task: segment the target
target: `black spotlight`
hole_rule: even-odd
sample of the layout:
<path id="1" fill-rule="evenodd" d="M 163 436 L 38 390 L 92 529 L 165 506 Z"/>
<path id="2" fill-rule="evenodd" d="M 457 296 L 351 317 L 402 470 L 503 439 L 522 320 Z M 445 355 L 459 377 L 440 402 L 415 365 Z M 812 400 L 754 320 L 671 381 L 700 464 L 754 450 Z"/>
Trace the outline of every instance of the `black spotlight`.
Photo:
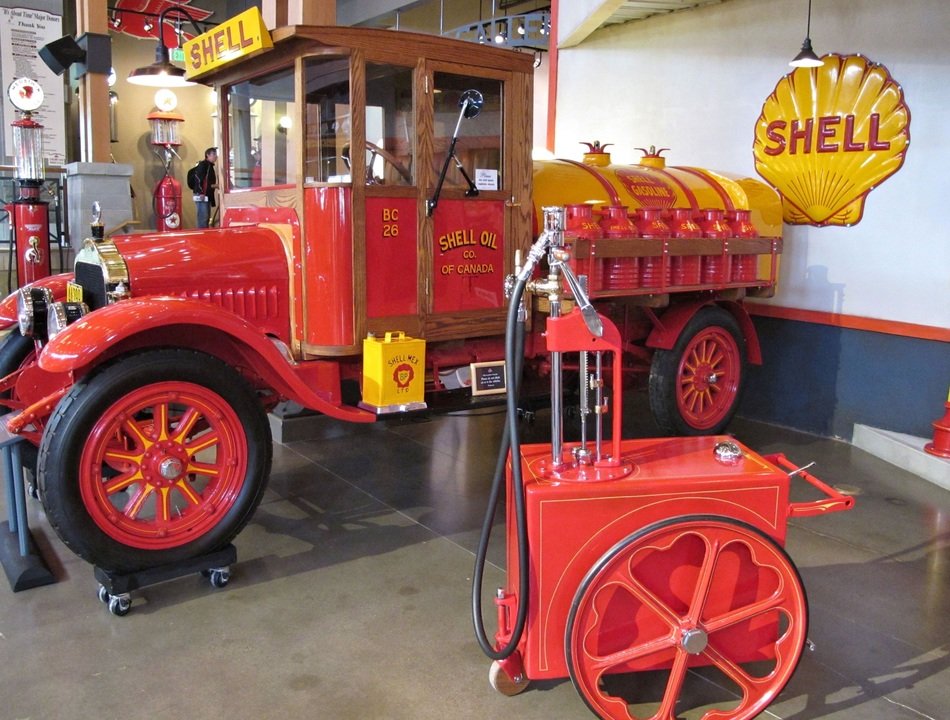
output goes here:
<path id="1" fill-rule="evenodd" d="M 45 45 L 38 52 L 39 56 L 50 69 L 57 75 L 62 75 L 73 63 L 85 61 L 86 52 L 76 41 L 72 36 L 67 35 Z"/>

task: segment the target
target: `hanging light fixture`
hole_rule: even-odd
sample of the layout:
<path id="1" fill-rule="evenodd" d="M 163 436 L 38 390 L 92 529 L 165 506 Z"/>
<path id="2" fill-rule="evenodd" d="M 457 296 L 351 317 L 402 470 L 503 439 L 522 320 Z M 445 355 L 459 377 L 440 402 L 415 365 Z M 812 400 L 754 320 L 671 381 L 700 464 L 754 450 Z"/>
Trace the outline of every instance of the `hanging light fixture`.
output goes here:
<path id="1" fill-rule="evenodd" d="M 811 0 L 808 0 L 808 10 L 806 30 L 806 36 L 801 48 L 801 50 L 789 64 L 791 67 L 819 67 L 823 65 L 823 62 L 812 49 L 810 34 Z"/>
<path id="2" fill-rule="evenodd" d="M 133 70 L 127 78 L 129 83 L 151 87 L 171 88 L 192 86 L 196 84 L 185 78 L 185 70 L 172 64 L 169 59 L 169 50 L 164 41 L 165 16 L 170 10 L 179 13 L 178 21 L 179 27 L 182 14 L 191 22 L 197 34 L 203 33 L 197 23 L 182 6 L 167 6 L 159 15 L 157 25 L 158 42 L 155 54 L 156 61 L 151 65 Z"/>

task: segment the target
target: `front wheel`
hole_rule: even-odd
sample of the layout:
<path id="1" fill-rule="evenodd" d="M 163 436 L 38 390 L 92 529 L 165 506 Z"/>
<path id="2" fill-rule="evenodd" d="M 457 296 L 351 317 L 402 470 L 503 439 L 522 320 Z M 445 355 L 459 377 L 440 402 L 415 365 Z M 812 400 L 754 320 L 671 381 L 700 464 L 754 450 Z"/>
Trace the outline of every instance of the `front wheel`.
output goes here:
<path id="1" fill-rule="evenodd" d="M 738 408 L 746 373 L 746 356 L 745 341 L 735 317 L 721 307 L 712 306 L 700 309 L 686 325 L 671 350 L 657 350 L 652 361 L 649 379 L 649 395 L 651 411 L 660 429 L 669 434 L 682 435 L 717 434 L 723 432 Z"/>
<path id="2" fill-rule="evenodd" d="M 67 546 L 88 561 L 110 572 L 131 572 L 195 557 L 224 547 L 246 524 L 263 495 L 270 468 L 272 449 L 266 415 L 251 389 L 233 369 L 213 357 L 185 350 L 160 350 L 128 355 L 76 384 L 58 405 L 45 430 L 40 447 L 38 473 L 41 498 L 52 526 Z"/>

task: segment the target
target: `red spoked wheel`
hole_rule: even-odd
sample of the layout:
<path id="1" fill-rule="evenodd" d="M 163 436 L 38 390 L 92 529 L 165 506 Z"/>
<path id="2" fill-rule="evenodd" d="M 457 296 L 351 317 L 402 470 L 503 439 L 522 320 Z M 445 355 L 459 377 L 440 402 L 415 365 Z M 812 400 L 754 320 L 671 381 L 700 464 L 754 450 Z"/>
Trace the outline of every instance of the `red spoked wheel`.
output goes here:
<path id="1" fill-rule="evenodd" d="M 42 439 L 38 471 L 41 496 L 52 524 L 66 544 L 83 557 L 106 570 L 127 572 L 185 559 L 221 548 L 239 532 L 261 499 L 269 471 L 271 447 L 266 417 L 259 401 L 237 372 L 214 358 L 183 350 L 160 350 L 127 356 L 72 388 L 52 416 Z"/>
<path id="2" fill-rule="evenodd" d="M 568 668 L 577 690 L 597 717 L 613 720 L 749 720 L 764 710 L 788 682 L 800 658 L 807 632 L 807 602 L 799 574 L 783 549 L 759 530 L 734 520 L 711 517 L 686 517 L 667 520 L 632 534 L 603 556 L 585 577 L 576 594 L 568 620 L 565 641 Z"/>
<path id="3" fill-rule="evenodd" d="M 672 350 L 657 350 L 652 361 L 649 384 L 651 408 L 659 426 L 666 432 L 680 435 L 715 434 L 723 431 L 737 409 L 745 376 L 746 356 L 744 339 L 735 319 L 729 312 L 718 307 L 707 307 L 700 310 L 685 327 Z"/>
<path id="4" fill-rule="evenodd" d="M 247 446 L 238 416 L 219 395 L 201 386 L 183 382 L 164 382 L 144 386 L 124 396 L 110 406 L 93 426 L 81 455 L 79 481 L 83 503 L 95 523 L 109 536 L 127 546 L 146 549 L 165 549 L 179 546 L 211 530 L 236 501 L 245 478 Z"/>

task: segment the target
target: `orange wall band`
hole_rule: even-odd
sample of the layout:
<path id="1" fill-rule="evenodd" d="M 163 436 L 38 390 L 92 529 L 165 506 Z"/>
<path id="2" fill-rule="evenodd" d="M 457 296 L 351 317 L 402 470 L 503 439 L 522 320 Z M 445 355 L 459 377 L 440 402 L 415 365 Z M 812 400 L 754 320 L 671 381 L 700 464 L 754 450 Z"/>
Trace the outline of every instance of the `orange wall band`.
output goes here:
<path id="1" fill-rule="evenodd" d="M 847 315 L 822 311 L 817 311 L 746 302 L 745 307 L 753 315 L 814 323 L 921 339 L 950 342 L 950 329 L 932 326 Z"/>

